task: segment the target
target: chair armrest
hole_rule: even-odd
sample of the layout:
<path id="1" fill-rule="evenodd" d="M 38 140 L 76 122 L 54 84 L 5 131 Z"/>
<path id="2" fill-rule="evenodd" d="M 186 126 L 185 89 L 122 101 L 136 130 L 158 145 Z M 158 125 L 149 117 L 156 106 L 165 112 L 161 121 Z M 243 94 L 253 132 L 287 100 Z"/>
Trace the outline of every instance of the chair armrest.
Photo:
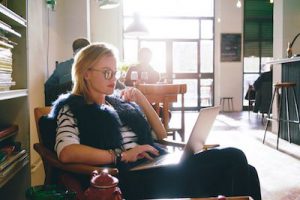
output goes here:
<path id="1" fill-rule="evenodd" d="M 203 147 L 204 150 L 209 150 L 207 149 L 215 148 L 221 146 L 218 144 L 205 144 Z"/>
<path id="2" fill-rule="evenodd" d="M 66 171 L 82 174 L 92 175 L 91 174 L 95 169 L 99 172 L 106 170 L 109 174 L 113 175 L 117 175 L 118 173 L 118 169 L 116 168 L 112 168 L 100 167 L 89 165 L 82 164 L 68 163 L 63 163 L 59 161 L 55 153 L 51 151 L 43 145 L 39 143 L 35 143 L 33 146 L 35 150 L 36 151 L 37 151 L 43 160 L 45 162 L 46 162 L 53 167 Z"/>
<path id="3" fill-rule="evenodd" d="M 186 143 L 173 140 L 167 139 L 160 139 L 162 140 L 158 140 L 154 141 L 156 142 L 163 145 L 171 146 L 175 147 L 184 148 L 184 147 L 186 144 Z"/>
<path id="4" fill-rule="evenodd" d="M 176 147 L 183 148 L 185 147 L 186 143 L 172 140 L 168 139 L 163 139 L 161 140 L 156 140 L 156 142 L 160 143 L 158 144 L 162 144 L 164 145 Z M 221 146 L 218 144 L 205 144 L 203 147 L 204 150 L 209 150 L 207 149 L 215 148 Z"/>

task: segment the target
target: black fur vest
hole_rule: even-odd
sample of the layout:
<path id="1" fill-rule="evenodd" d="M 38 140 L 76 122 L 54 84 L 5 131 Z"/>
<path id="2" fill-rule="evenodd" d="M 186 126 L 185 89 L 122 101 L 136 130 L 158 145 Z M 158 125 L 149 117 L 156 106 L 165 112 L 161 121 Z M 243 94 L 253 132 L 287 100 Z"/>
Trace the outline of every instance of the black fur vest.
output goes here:
<path id="1" fill-rule="evenodd" d="M 139 108 L 135 103 L 129 103 L 124 101 L 119 98 L 112 96 L 107 96 L 106 101 L 114 107 L 112 109 L 111 106 L 94 104 L 87 104 L 82 96 L 69 94 L 60 96 L 56 102 L 54 102 L 52 111 L 50 115 L 52 117 L 57 118 L 59 111 L 64 105 L 69 105 L 70 108 L 77 122 L 79 131 L 80 143 L 90 146 L 102 149 L 108 149 L 121 148 L 122 137 L 120 132 L 120 128 L 123 123 L 131 128 L 133 132 L 135 132 L 138 138 L 137 144 L 148 144 L 153 145 L 153 140 L 151 134 L 150 127 Z"/>

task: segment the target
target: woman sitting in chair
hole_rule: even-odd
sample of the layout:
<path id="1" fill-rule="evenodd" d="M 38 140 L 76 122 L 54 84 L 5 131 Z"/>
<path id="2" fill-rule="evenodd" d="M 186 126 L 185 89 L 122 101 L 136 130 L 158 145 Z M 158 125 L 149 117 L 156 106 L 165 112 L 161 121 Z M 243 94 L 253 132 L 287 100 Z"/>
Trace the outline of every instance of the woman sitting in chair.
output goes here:
<path id="1" fill-rule="evenodd" d="M 185 162 L 173 165 L 144 170 L 130 171 L 129 169 L 139 163 L 149 160 L 166 152 L 154 143 L 153 138 L 161 139 L 166 137 L 166 131 L 156 113 L 143 94 L 137 88 L 126 88 L 122 92 L 120 97 L 113 96 L 116 80 L 116 69 L 117 61 L 115 51 L 108 44 L 98 43 L 90 45 L 83 49 L 76 55 L 72 70 L 72 77 L 74 84 L 71 94 L 61 96 L 54 104 L 52 114 L 57 120 L 57 132 L 55 149 L 60 160 L 65 163 L 82 163 L 94 165 L 105 165 L 117 167 L 119 171 L 120 186 L 125 199 L 131 199 L 189 197 L 204 197 L 222 195 L 230 196 L 241 195 L 250 195 L 256 200 L 261 199 L 259 181 L 255 168 L 249 165 L 245 156 L 240 150 L 232 148 L 207 150 L 189 157 Z M 84 177 L 88 186 L 89 177 Z"/>

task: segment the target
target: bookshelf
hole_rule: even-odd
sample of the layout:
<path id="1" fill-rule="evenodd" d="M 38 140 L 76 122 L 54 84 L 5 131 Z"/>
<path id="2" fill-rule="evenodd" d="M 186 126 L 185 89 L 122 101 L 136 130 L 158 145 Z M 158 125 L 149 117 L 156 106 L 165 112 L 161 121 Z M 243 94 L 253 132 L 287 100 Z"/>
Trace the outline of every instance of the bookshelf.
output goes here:
<path id="1" fill-rule="evenodd" d="M 29 114 L 28 89 L 28 79 L 27 40 L 27 0 L 9 0 L 1 1 L 0 8 L 0 108 L 1 112 L 0 119 L 0 125 L 18 125 L 18 131 L 0 139 L 0 147 L 7 141 L 16 141 L 21 143 L 20 148 L 22 153 L 17 153 L 10 156 L 6 161 L 2 162 L 0 173 L 0 196 L 4 197 L 8 200 L 21 200 L 25 199 L 25 192 L 30 186 L 30 167 L 29 163 L 30 145 Z"/>

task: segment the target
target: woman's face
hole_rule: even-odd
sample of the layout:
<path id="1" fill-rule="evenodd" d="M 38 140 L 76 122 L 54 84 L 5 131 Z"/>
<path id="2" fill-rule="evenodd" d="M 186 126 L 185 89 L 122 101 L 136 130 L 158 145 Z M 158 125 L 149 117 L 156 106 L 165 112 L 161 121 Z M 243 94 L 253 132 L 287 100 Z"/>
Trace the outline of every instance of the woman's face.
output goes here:
<path id="1" fill-rule="evenodd" d="M 92 94 L 97 95 L 109 95 L 113 93 L 115 87 L 116 81 L 116 76 L 115 78 L 116 70 L 116 60 L 114 56 L 106 55 L 105 55 L 97 61 L 95 65 L 93 66 L 86 72 L 85 77 L 87 84 L 88 91 Z"/>

